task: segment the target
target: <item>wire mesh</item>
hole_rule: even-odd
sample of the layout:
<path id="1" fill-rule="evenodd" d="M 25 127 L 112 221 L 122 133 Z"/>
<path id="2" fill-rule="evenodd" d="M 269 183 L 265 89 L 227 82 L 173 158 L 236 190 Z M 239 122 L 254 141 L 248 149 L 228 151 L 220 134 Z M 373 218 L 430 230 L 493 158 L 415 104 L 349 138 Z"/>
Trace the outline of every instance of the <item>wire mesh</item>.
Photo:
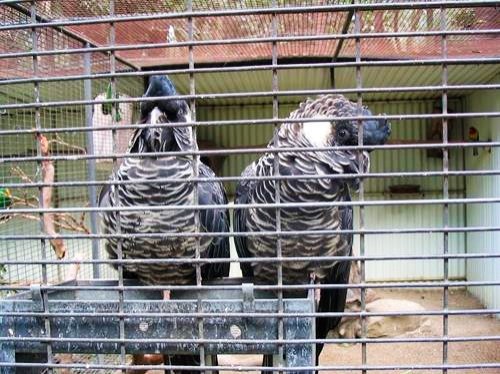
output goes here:
<path id="1" fill-rule="evenodd" d="M 0 309 L 0 372 L 47 371 L 122 372 L 128 369 L 197 372 L 265 371 L 288 372 L 497 372 L 500 368 L 497 345 L 500 338 L 498 261 L 499 181 L 499 13 L 496 1 L 197 1 L 10 1 L 0 1 Z M 190 117 L 153 126 L 158 129 L 190 129 L 195 148 L 164 149 L 133 153 L 135 134 L 147 138 L 144 107 L 170 97 L 144 97 L 151 76 L 167 74 L 176 89 L 175 102 L 186 102 Z M 317 143 L 326 120 L 322 115 L 305 120 L 288 117 L 306 98 L 338 93 L 350 99 L 357 111 L 328 119 L 332 137 L 340 123 L 356 123 L 359 128 L 354 144 Z M 188 176 L 142 175 L 123 180 L 124 164 L 191 159 Z M 130 281 L 131 269 L 155 273 L 194 270 L 193 280 L 164 283 Z M 139 212 L 142 220 L 162 212 L 173 219 L 168 230 L 131 230 L 126 218 Z M 315 165 L 311 154 L 354 155 L 358 168 L 347 172 Z M 366 144 L 364 122 L 390 120 L 392 133 L 386 144 Z M 194 186 L 188 205 L 180 194 L 174 203 L 155 203 L 154 187 Z M 129 251 L 129 244 L 146 242 L 175 243 L 172 254 L 159 257 Z M 316 242 L 333 237 L 353 239 L 352 253 L 313 252 Z M 150 203 L 128 204 L 118 191 L 134 185 L 151 190 Z M 202 201 L 205 185 L 221 182 L 230 200 L 221 205 Z M 325 268 L 343 262 L 350 264 L 351 278 L 328 283 L 320 275 Z M 237 201 L 239 184 L 272 191 L 270 200 Z M 206 215 L 214 222 L 221 206 L 230 210 L 232 230 L 207 230 Z M 309 193 L 319 185 L 348 189 L 351 199 L 340 201 Z M 236 212 L 265 216 L 260 229 L 241 231 Z M 230 238 L 230 254 L 204 256 L 205 242 Z M 271 157 L 267 171 L 259 175 L 241 174 L 247 166 L 264 155 Z M 230 263 L 229 279 L 207 281 L 204 269 Z M 340 306 L 322 309 L 321 296 L 345 290 L 347 296 Z M 241 240 L 263 246 L 256 258 L 237 257 Z M 298 146 L 282 135 L 287 125 L 303 132 L 315 125 Z M 329 212 L 337 218 L 327 224 L 307 222 L 308 212 Z M 116 214 L 115 232 L 104 232 L 102 216 Z M 264 282 L 256 272 L 269 266 L 275 270 L 275 282 Z M 290 155 L 300 162 L 293 173 L 287 172 L 281 161 Z M 289 281 L 294 268 L 305 274 L 314 268 L 306 282 Z M 191 230 L 175 219 L 181 211 L 195 221 Z M 319 335 L 325 319 L 340 319 L 325 336 Z M 308 253 L 293 252 L 291 242 L 300 247 L 310 237 Z M 344 211 L 353 208 L 352 228 L 342 222 Z M 107 187 L 117 204 L 101 205 Z M 195 243 L 189 255 L 178 255 L 187 242 Z M 200 163 L 210 166 L 215 175 L 200 174 Z M 114 258 L 104 249 L 115 242 Z M 24 331 L 33 322 L 40 332 Z M 255 278 L 246 276 L 247 267 L 253 268 Z"/>

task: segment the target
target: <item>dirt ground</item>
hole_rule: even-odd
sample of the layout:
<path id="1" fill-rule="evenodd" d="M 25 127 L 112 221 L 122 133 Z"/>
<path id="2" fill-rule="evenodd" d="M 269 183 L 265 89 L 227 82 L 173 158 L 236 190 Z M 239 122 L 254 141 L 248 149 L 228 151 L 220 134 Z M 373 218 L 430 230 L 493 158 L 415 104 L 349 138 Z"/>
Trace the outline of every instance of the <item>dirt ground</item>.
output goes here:
<path id="1" fill-rule="evenodd" d="M 367 365 L 403 365 L 442 364 L 442 343 L 378 343 L 367 346 Z M 488 341 L 486 342 L 464 342 L 450 343 L 448 349 L 449 364 L 500 363 L 500 341 Z M 449 337 L 470 336 L 500 336 L 500 320 L 492 316 L 465 316 L 449 316 Z M 352 366 L 361 364 L 361 344 L 348 345 L 330 344 L 325 346 L 320 358 L 320 365 L 341 365 Z M 382 298 L 403 299 L 420 303 L 426 310 L 438 310 L 442 308 L 442 291 L 416 290 L 377 290 L 377 296 Z M 479 309 L 483 308 L 480 302 L 463 289 L 449 291 L 449 309 Z M 426 324 L 418 330 L 404 335 L 410 337 L 442 337 L 442 316 L 429 316 Z M 219 356 L 219 365 L 260 365 L 260 356 Z M 437 370 L 376 370 L 368 373 L 434 374 L 442 372 Z M 500 369 L 471 369 L 469 370 L 449 370 L 448 373 L 474 374 L 479 373 L 500 373 Z M 322 373 L 361 373 L 361 371 L 322 371 Z"/>
<path id="2" fill-rule="evenodd" d="M 367 363 L 372 365 L 442 364 L 442 343 L 383 343 L 367 346 Z M 450 343 L 448 349 L 449 364 L 496 363 L 500 363 L 500 341 L 488 341 L 486 342 L 462 342 Z M 464 315 L 464 316 L 449 316 L 449 337 L 470 336 L 491 336 L 500 334 L 500 321 L 493 316 L 478 316 Z M 438 310 L 442 308 L 442 291 L 396 290 L 381 290 L 377 292 L 377 296 L 390 298 L 411 300 L 418 303 L 428 310 Z M 361 349 L 360 345 L 345 346 L 339 344 L 326 346 L 320 358 L 320 365 L 352 365 L 361 364 Z M 449 309 L 479 309 L 484 308 L 479 301 L 464 290 L 451 290 L 449 296 Z M 442 316 L 428 316 L 429 324 L 414 332 L 404 335 L 410 337 L 442 337 L 443 325 Z M 449 373 L 500 373 L 499 369 L 450 370 Z M 420 370 L 407 370 L 404 374 L 431 373 L 439 373 L 442 371 Z M 380 373 L 389 371 L 370 371 L 370 373 Z"/>

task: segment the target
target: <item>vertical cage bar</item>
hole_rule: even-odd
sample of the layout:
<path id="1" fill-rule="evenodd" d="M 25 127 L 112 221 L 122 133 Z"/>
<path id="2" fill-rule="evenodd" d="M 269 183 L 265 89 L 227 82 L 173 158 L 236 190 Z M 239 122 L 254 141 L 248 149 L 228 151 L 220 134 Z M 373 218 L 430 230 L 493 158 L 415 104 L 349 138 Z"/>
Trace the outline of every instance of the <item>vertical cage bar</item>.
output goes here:
<path id="1" fill-rule="evenodd" d="M 361 62 L 361 40 L 360 36 L 361 30 L 361 15 L 359 9 L 354 9 L 354 31 L 358 35 L 355 39 L 355 59 L 357 63 Z M 358 115 L 362 115 L 362 94 L 359 90 L 362 89 L 362 81 L 361 66 L 356 64 L 356 83 L 357 109 Z M 361 204 L 359 207 L 359 229 L 364 231 L 365 225 L 365 207 Z M 365 259 L 360 259 L 360 279 L 361 283 L 365 283 L 366 277 L 366 268 Z M 366 312 L 366 288 L 362 287 L 360 291 L 361 312 Z M 358 200 L 362 203 L 364 200 L 364 179 L 360 176 L 359 183 Z M 361 342 L 361 348 L 362 364 L 364 367 L 367 363 L 367 346 L 366 342 Z M 361 120 L 357 120 L 358 130 L 358 144 L 363 146 L 363 124 Z M 366 339 L 367 331 L 366 316 L 361 316 L 361 337 Z M 360 232 L 360 256 L 365 256 L 365 235 Z M 359 169 L 364 171 L 364 159 L 363 155 L 364 151 L 360 150 L 358 154 Z M 367 369 L 363 369 L 361 373 L 366 373 Z"/>
<path id="2" fill-rule="evenodd" d="M 448 83 L 448 67 L 445 61 L 442 65 L 442 83 L 443 87 L 442 96 L 442 114 L 445 115 L 448 113 L 448 99 L 446 87 Z M 449 291 L 448 286 L 443 286 L 443 339 L 448 337 L 448 317 Z M 442 349 L 442 362 L 444 366 L 442 372 L 446 374 L 449 370 L 445 367 L 448 363 L 448 342 L 444 339 Z M 442 141 L 445 146 L 448 144 L 448 118 L 442 117 Z M 442 166 L 443 172 L 447 173 L 449 169 L 449 154 L 447 146 L 442 148 L 443 156 Z M 446 173 L 443 177 L 443 198 L 446 202 L 449 198 L 449 179 Z M 446 8 L 441 6 L 440 19 L 440 27 L 441 31 L 446 31 L 447 27 L 446 12 Z M 443 227 L 448 229 L 449 223 L 449 207 L 448 203 L 443 203 Z M 442 59 L 446 60 L 448 55 L 447 46 L 447 39 L 444 33 L 441 38 Z M 443 260 L 443 280 L 447 283 L 449 275 L 449 261 L 446 256 Z M 445 231 L 443 234 L 443 254 L 446 255 L 449 251 L 449 234 Z"/>
<path id="3" fill-rule="evenodd" d="M 120 339 L 125 339 L 125 320 L 123 316 L 124 311 L 123 270 L 123 265 L 120 261 L 117 268 L 118 274 L 118 284 L 119 288 L 118 295 L 120 317 L 119 318 L 119 335 Z M 113 103 L 111 116 L 112 136 L 113 170 L 117 170 L 118 166 L 118 158 L 115 156 L 118 151 L 118 137 L 115 120 L 119 104 Z M 112 98 L 116 98 L 116 77 L 113 75 L 116 71 L 116 61 L 115 50 L 113 49 L 109 53 L 110 71 L 111 76 L 110 81 Z M 116 233 L 121 235 L 121 221 L 119 208 L 121 205 L 119 191 L 119 185 L 111 189 L 114 191 L 116 206 Z M 109 23 L 109 45 L 113 48 L 115 45 L 116 33 L 114 21 Z M 123 239 L 118 237 L 117 244 L 117 260 L 123 260 Z M 126 351 L 124 343 L 120 343 L 120 365 L 126 365 Z M 109 0 L 109 16 L 113 17 L 115 13 L 115 0 Z M 127 372 L 123 368 L 122 373 Z M 113 172 L 113 180 L 115 176 Z"/>
<path id="4" fill-rule="evenodd" d="M 273 111 L 272 115 L 275 120 L 279 118 L 279 102 L 276 94 L 279 90 L 277 64 L 278 66 L 278 50 L 277 41 L 272 41 L 272 89 L 273 95 Z M 276 236 L 276 256 L 278 260 L 277 273 L 277 282 L 278 286 L 283 286 L 282 246 L 280 235 Z M 283 318 L 279 316 L 284 312 L 283 297 L 283 292 L 279 289 L 278 294 L 278 338 L 280 342 L 284 340 L 284 323 Z M 279 206 L 281 199 L 280 191 L 281 187 L 280 180 L 275 180 L 275 201 L 278 205 L 276 209 L 276 231 L 281 233 L 281 210 Z M 271 25 L 271 33 L 272 37 L 277 37 L 278 31 L 278 23 L 277 14 L 273 11 Z M 273 139 L 274 147 L 279 148 L 279 133 L 280 123 L 275 122 Z M 276 153 L 273 160 L 274 172 L 274 176 L 280 176 L 279 165 L 280 154 Z M 278 343 L 278 366 L 283 367 L 284 349 L 283 344 Z M 271 5 L 273 8 L 277 7 L 277 1 L 273 0 Z M 276 364 L 273 359 L 273 367 Z"/>
<path id="5" fill-rule="evenodd" d="M 196 95 L 196 89 L 194 72 L 194 48 L 192 44 L 188 48 L 188 62 L 190 71 L 189 76 L 189 89 L 190 95 Z M 194 230 L 193 234 L 195 238 L 195 258 L 199 260 L 201 256 L 200 249 L 200 236 L 198 235 L 200 222 L 200 210 L 194 210 Z M 191 42 L 194 40 L 194 22 L 193 17 L 188 17 L 188 41 Z M 198 339 L 204 339 L 204 321 L 203 317 L 197 317 Z M 199 174 L 199 165 L 200 159 L 198 154 L 190 156 L 193 157 L 193 177 L 197 178 Z M 201 343 L 199 347 L 200 370 L 206 365 L 205 358 L 205 346 Z M 196 99 L 191 97 L 189 104 L 191 115 L 191 120 L 196 122 Z M 199 262 L 195 264 L 196 278 L 197 287 L 202 285 L 201 266 Z M 193 181 L 193 191 L 194 195 L 193 204 L 199 205 L 198 187 L 198 182 Z M 193 144 L 197 151 L 197 125 L 192 128 Z M 197 312 L 202 313 L 202 300 L 201 295 L 198 291 L 197 298 Z M 187 0 L 187 12 L 193 12 L 193 0 Z"/>
<path id="6" fill-rule="evenodd" d="M 460 118 L 460 123 L 462 139 L 467 139 L 468 134 L 467 130 L 466 121 L 464 118 Z M 462 213 L 463 225 L 464 227 L 468 227 L 468 205 L 463 203 L 463 215 Z M 467 150 L 463 148 L 462 152 L 461 163 L 462 170 L 467 171 Z M 462 176 L 463 189 L 462 187 L 463 194 L 462 197 L 467 199 L 467 190 L 468 182 L 466 172 Z M 468 237 L 469 233 L 463 231 L 462 235 L 464 243 L 464 254 L 469 254 L 468 241 Z M 460 112 L 464 112 L 466 109 L 466 102 L 464 98 L 460 98 Z M 467 273 L 468 259 L 463 259 L 464 272 L 463 270 L 466 280 L 468 272 Z"/>
<path id="7" fill-rule="evenodd" d="M 92 158 L 87 160 L 88 176 L 88 180 L 92 182 L 96 181 L 96 160 Z M 89 203 L 90 207 L 97 207 L 97 194 L 96 187 L 93 183 L 88 185 Z M 90 213 L 90 226 L 92 234 L 98 234 L 98 214 L 95 210 Z M 93 131 L 86 131 L 86 139 L 87 145 L 86 150 L 88 155 L 94 155 Z M 92 119 L 93 114 L 92 105 L 85 105 L 85 120 L 86 126 L 91 130 L 93 126 Z M 92 100 L 92 83 L 90 79 L 84 79 L 84 100 Z M 91 52 L 86 52 L 83 59 L 84 63 L 84 75 L 91 75 Z M 94 238 L 92 241 L 92 259 L 97 260 L 99 259 L 99 239 Z M 100 271 L 99 264 L 94 263 L 92 266 L 94 279 L 100 279 Z M 89 48 L 90 44 L 86 42 L 85 47 Z"/>
<path id="8" fill-rule="evenodd" d="M 32 59 L 33 65 L 33 76 L 39 77 L 39 58 L 36 52 L 38 52 L 38 39 L 39 33 L 37 28 L 31 28 L 31 35 L 32 49 L 35 54 Z M 38 131 L 42 129 L 40 108 L 35 106 L 35 127 Z M 30 5 L 30 17 L 32 23 L 37 23 L 36 1 L 32 1 Z M 51 326 L 49 317 L 44 316 L 44 335 L 51 338 Z M 44 315 L 48 313 L 48 300 L 49 298 L 47 290 L 42 290 L 43 310 Z M 41 266 L 42 270 L 42 284 L 48 287 L 48 281 L 47 264 L 43 263 Z M 47 260 L 47 240 L 42 238 L 41 241 L 41 254 L 42 260 Z M 51 342 L 47 342 L 46 347 L 47 363 L 51 364 L 53 360 L 52 350 L 52 346 Z M 34 82 L 34 97 L 35 103 L 40 103 L 40 86 L 38 82 Z M 43 209 L 50 207 L 45 207 L 43 195 L 44 188 L 49 189 L 53 187 L 39 187 L 39 207 Z M 45 223 L 43 217 L 43 213 L 40 213 L 40 228 L 42 233 L 46 233 Z M 42 157 L 41 141 L 37 139 L 36 144 L 37 156 Z M 40 161 L 36 167 L 41 171 L 44 167 L 44 161 Z M 40 171 L 38 180 L 39 182 L 43 182 L 43 173 Z M 47 370 L 48 373 L 53 373 L 53 369 L 49 367 Z"/>
<path id="9" fill-rule="evenodd" d="M 351 24 L 354 12 L 354 9 L 350 9 L 347 14 L 346 19 L 342 28 L 341 34 L 344 35 L 348 32 Z M 332 59 L 332 63 L 337 62 L 341 51 L 346 39 L 343 38 L 338 40 Z M 330 81 L 332 88 L 336 88 L 335 71 L 335 67 L 333 64 L 330 68 Z M 351 0 L 349 4 L 354 4 L 355 0 Z"/>

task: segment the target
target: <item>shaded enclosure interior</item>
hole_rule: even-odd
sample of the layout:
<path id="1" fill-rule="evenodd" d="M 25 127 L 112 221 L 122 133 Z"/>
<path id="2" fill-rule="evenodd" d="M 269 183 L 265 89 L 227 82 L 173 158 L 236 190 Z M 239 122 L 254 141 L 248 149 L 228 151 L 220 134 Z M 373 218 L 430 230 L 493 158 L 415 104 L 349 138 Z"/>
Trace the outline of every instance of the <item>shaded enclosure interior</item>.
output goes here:
<path id="1" fill-rule="evenodd" d="M 442 85 L 456 86 L 447 89 L 449 113 L 500 113 L 499 10 L 495 7 L 448 8 L 444 17 L 440 8 L 362 10 L 358 31 L 350 8 L 330 9 L 327 1 L 276 1 L 279 9 L 275 26 L 268 11 L 253 14 L 249 11 L 268 7 L 263 1 L 193 1 L 189 10 L 183 1 L 116 1 L 113 10 L 107 1 L 41 1 L 0 5 L 0 130 L 13 130 L 0 136 L 0 185 L 40 182 L 39 152 L 32 128 L 47 130 L 55 167 L 55 182 L 75 182 L 53 188 L 53 207 L 89 207 L 92 203 L 91 169 L 95 170 L 95 181 L 107 181 L 112 169 L 113 137 L 111 129 L 89 132 L 84 128 L 134 124 L 138 119 L 138 101 L 144 91 L 147 70 L 168 71 L 180 94 L 190 96 L 189 44 L 193 46 L 196 115 L 198 140 L 201 149 L 251 149 L 265 147 L 273 133 L 273 67 L 277 69 L 279 118 L 286 118 L 305 98 L 334 88 L 355 101 L 361 88 L 363 102 L 375 114 L 414 115 L 410 118 L 393 119 L 390 144 L 416 144 L 415 148 L 378 150 L 371 155 L 371 173 L 431 172 L 444 170 L 441 148 L 424 148 L 425 144 L 442 142 L 442 120 L 431 116 L 442 113 Z M 42 280 L 42 266 L 35 261 L 56 258 L 49 244 L 40 240 L 40 219 L 36 212 L 2 217 L 0 221 L 0 284 L 32 284 Z M 449 170 L 453 172 L 481 170 L 493 171 L 486 175 L 449 175 L 449 199 L 500 198 L 500 153 L 498 147 L 479 147 L 477 156 L 471 147 L 449 149 Z M 449 254 L 498 254 L 500 211 L 497 203 L 462 204 L 449 204 L 449 228 L 486 227 L 490 230 L 449 232 L 448 237 Z M 443 229 L 443 204 L 365 206 L 365 229 Z M 364 180 L 366 200 L 443 199 L 443 176 L 396 176 L 368 178 Z M 373 256 L 437 256 L 443 253 L 444 232 L 390 234 L 373 233 L 365 236 L 365 254 Z M 366 276 L 368 281 L 404 281 L 443 280 L 443 258 L 412 260 L 366 261 Z M 81 236 L 65 240 L 69 257 L 93 258 L 92 245 L 99 247 L 99 256 L 105 257 L 98 240 L 84 237 L 93 232 L 90 213 L 67 213 L 56 217 L 57 232 Z M 471 125 L 479 131 L 479 141 L 500 142 L 500 121 L 495 115 L 473 116 L 451 117 L 448 121 L 449 143 L 466 142 Z M 448 279 L 456 280 L 500 282 L 500 261 L 497 257 L 472 259 L 450 258 Z M 218 176 L 236 177 L 259 153 L 230 153 L 209 159 Z M 38 187 L 10 187 L 17 207 L 37 208 L 39 204 Z M 466 287 L 489 309 L 500 309 L 499 286 Z M 79 278 L 116 278 L 116 274 L 109 266 L 84 264 L 81 268 Z M 47 265 L 49 283 L 57 283 L 67 279 L 68 265 Z M 112 84 L 118 93 L 119 117 L 114 119 L 106 104 Z M 124 153 L 132 129 L 117 130 L 116 151 Z M 356 44 L 354 34 L 360 31 L 361 79 L 357 83 L 355 66 Z M 29 28 L 32 11 L 37 22 L 60 21 L 64 26 Z M 105 48 L 111 45 L 109 17 L 115 17 L 115 54 Z M 443 55 L 442 42 L 443 21 L 447 31 L 466 31 L 446 36 L 447 52 Z M 235 181 L 225 182 L 229 195 L 234 196 Z M 407 36 L 381 36 L 381 33 L 421 33 Z M 189 30 L 186 11 L 193 14 L 193 31 Z M 277 66 L 271 62 L 273 43 L 277 49 Z M 77 52 L 86 47 L 103 48 L 98 51 Z M 92 148 L 98 159 L 86 158 Z M 356 235 L 354 249 L 359 254 L 359 239 Z M 248 120 L 248 124 L 231 124 L 236 120 Z M 249 14 L 230 14 L 247 8 Z M 32 105 L 38 98 L 42 104 L 38 109 Z M 210 10 L 220 11 L 217 15 L 203 13 Z M 397 190 L 402 184 L 410 190 Z M 350 5 L 349 0 L 335 5 Z M 446 68 L 447 82 L 442 80 Z M 254 119 L 268 123 L 255 124 Z"/>

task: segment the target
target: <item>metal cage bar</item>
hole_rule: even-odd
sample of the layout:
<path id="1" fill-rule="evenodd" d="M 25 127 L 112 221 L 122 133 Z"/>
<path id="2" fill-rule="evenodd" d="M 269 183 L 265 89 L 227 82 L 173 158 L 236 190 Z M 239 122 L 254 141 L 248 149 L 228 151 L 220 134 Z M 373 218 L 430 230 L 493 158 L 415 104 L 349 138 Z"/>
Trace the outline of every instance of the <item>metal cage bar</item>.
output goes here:
<path id="1" fill-rule="evenodd" d="M 448 122 L 446 118 L 442 118 L 442 143 L 447 145 L 449 136 L 448 131 Z M 445 8 L 440 8 L 440 23 L 441 29 L 447 29 L 447 16 Z M 449 305 L 449 289 L 443 286 L 443 310 L 447 312 Z M 443 158 L 442 165 L 444 173 L 449 170 L 449 158 L 448 149 L 443 149 Z M 442 362 L 444 367 L 448 362 L 448 346 L 447 342 L 443 341 L 442 348 Z M 449 225 L 449 208 L 448 204 L 443 204 L 443 226 L 446 227 Z M 442 94 L 442 113 L 448 113 L 448 100 L 447 91 L 443 89 Z M 449 180 L 446 174 L 443 178 L 443 198 L 449 198 Z M 445 312 L 443 315 L 443 336 L 447 337 L 449 332 L 449 323 L 448 316 Z M 448 66 L 444 62 L 442 65 L 442 81 L 443 87 L 448 83 Z M 443 233 L 443 254 L 447 254 L 449 250 L 449 237 L 448 233 Z M 443 272 L 444 280 L 447 281 L 449 276 L 449 263 L 447 257 L 443 261 Z M 442 36 L 441 42 L 443 60 L 448 56 L 447 46 L 447 38 Z M 447 374 L 448 370 L 443 367 L 442 374 Z"/>
<path id="2" fill-rule="evenodd" d="M 500 259 L 496 248 L 499 168 L 498 106 L 490 105 L 499 94 L 499 59 L 493 47 L 500 35 L 497 0 L 376 2 L 344 1 L 333 4 L 323 1 L 266 2 L 247 0 L 236 3 L 215 1 L 135 2 L 120 0 L 72 3 L 0 0 L 0 362 L 0 372 L 119 371 L 160 369 L 171 372 L 288 372 L 459 371 L 500 370 L 497 356 L 474 359 L 466 355 L 496 346 L 500 338 L 498 295 L 500 283 L 490 268 Z M 301 128 L 304 118 L 288 118 L 288 108 L 295 108 L 306 96 L 343 94 L 358 110 L 345 115 L 308 118 L 309 123 L 355 123 L 359 129 L 353 144 L 283 146 L 279 133 L 286 126 Z M 211 182 L 222 183 L 232 198 L 237 184 L 273 185 L 272 199 L 264 203 L 227 203 L 225 209 L 256 214 L 261 210 L 275 216 L 275 228 L 253 231 L 205 231 L 200 218 L 222 207 L 200 201 L 199 189 Z M 160 130 L 192 128 L 194 149 L 132 153 L 123 147 L 123 138 L 152 128 L 138 117 L 138 106 L 163 100 L 188 102 L 191 119 L 154 124 Z M 195 187 L 190 204 L 125 205 L 118 190 L 151 183 L 163 185 L 188 183 Z M 119 179 L 116 174 L 125 159 L 135 162 L 180 157 L 192 159 L 190 177 Z M 359 278 L 342 283 L 289 284 L 284 280 L 288 268 L 328 267 L 333 261 L 359 263 Z M 121 218 L 140 212 L 156 213 L 181 211 L 194 215 L 194 231 L 130 231 Z M 263 237 L 276 244 L 272 256 L 203 258 L 201 244 L 213 239 L 250 240 Z M 359 170 L 339 173 L 317 167 L 309 174 L 283 171 L 279 156 L 292 154 L 306 158 L 311 154 L 355 155 Z M 330 210 L 353 208 L 356 224 L 350 229 L 287 227 L 289 212 Z M 353 255 L 315 256 L 308 253 L 286 257 L 287 243 L 314 235 L 318 238 L 347 236 L 355 238 Z M 268 265 L 276 269 L 276 283 L 250 285 L 253 279 L 235 278 L 206 282 L 201 271 L 209 265 L 257 266 Z M 193 257 L 134 258 L 123 243 L 170 240 L 179 243 L 194 237 L 196 245 Z M 318 181 L 324 184 L 359 186 L 354 201 L 292 199 L 285 191 L 295 182 L 309 187 Z M 195 280 L 189 284 L 144 284 L 129 279 L 128 269 L 162 269 L 166 266 L 195 269 Z M 373 309 L 372 292 L 385 300 L 391 295 L 433 295 L 433 305 L 428 300 L 405 310 Z M 369 326 L 376 319 L 393 321 L 412 317 L 420 323 L 418 332 L 375 337 Z M 360 324 L 353 336 L 343 336 L 338 328 L 325 338 L 316 338 L 316 320 L 339 317 Z M 321 293 L 343 289 L 357 301 L 341 311 L 318 310 Z M 141 98 L 148 78 L 169 74 L 179 94 Z M 391 120 L 395 138 L 384 144 L 369 144 L 363 124 Z M 245 165 L 264 154 L 272 155 L 272 172 L 264 175 L 240 175 Z M 99 232 L 99 216 L 111 212 L 117 215 L 115 232 Z M 456 320 L 489 322 L 489 329 L 467 331 L 456 329 Z M 68 259 L 58 261 L 50 249 L 54 239 L 69 244 Z M 98 188 L 113 190 L 116 206 L 99 206 Z M 436 347 L 431 358 L 410 358 L 422 345 Z M 241 364 L 239 354 L 267 354 L 267 360 Z M 138 360 L 140 355 L 157 353 L 164 357 L 160 365 Z M 211 160 L 215 176 L 200 176 L 201 160 Z M 116 242 L 116 258 L 103 257 L 102 244 Z M 176 355 L 195 355 L 199 365 L 176 363 Z M 383 360 L 372 352 L 403 352 L 395 360 Z M 47 165 L 57 168 L 56 178 L 47 181 L 42 171 Z M 314 361 L 317 344 L 329 345 L 319 362 Z M 57 234 L 48 233 L 45 218 L 54 217 Z M 344 343 L 353 344 L 334 359 L 328 356 Z M 364 106 L 388 109 L 386 115 L 363 111 Z M 110 121 L 96 128 L 96 114 L 108 115 Z M 49 140 L 52 152 L 46 152 L 35 138 Z M 65 278 L 77 267 L 83 267 L 79 279 Z M 64 355 L 78 353 L 86 356 L 66 363 Z M 416 184 L 419 188 L 406 192 L 393 188 Z M 46 192 L 54 190 L 54 203 L 46 202 Z M 369 160 L 370 155 L 373 170 L 363 171 Z M 431 330 L 419 329 L 430 320 Z M 98 148 L 104 138 L 111 146 Z M 215 360 L 223 352 L 232 356 Z"/>

